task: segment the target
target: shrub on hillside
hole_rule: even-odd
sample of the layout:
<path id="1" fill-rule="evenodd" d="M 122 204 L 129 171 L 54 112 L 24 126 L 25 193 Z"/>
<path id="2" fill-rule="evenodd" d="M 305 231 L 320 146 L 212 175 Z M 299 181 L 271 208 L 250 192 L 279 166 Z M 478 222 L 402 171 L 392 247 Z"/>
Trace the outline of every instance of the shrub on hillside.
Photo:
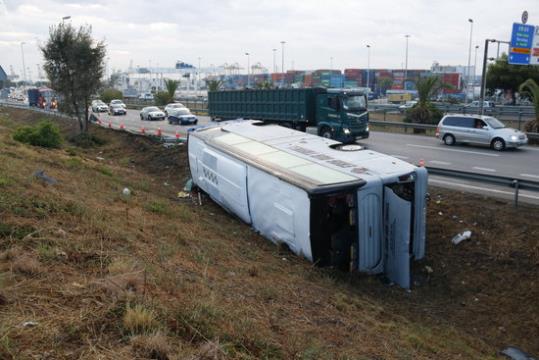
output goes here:
<path id="1" fill-rule="evenodd" d="M 50 121 L 44 120 L 33 126 L 25 126 L 17 129 L 13 135 L 13 139 L 17 141 L 35 146 L 50 148 L 59 148 L 63 140 L 59 128 Z"/>

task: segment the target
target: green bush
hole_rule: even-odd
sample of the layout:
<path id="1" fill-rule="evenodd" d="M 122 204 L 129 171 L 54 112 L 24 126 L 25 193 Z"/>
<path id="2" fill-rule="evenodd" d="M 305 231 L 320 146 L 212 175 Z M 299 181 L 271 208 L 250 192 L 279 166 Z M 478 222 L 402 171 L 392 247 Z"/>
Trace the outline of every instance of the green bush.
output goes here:
<path id="1" fill-rule="evenodd" d="M 439 110 L 431 103 L 428 103 L 422 106 L 418 104 L 412 108 L 407 110 L 405 115 L 404 122 L 410 123 L 433 124 L 438 124 L 443 115 L 443 113 Z"/>
<path id="2" fill-rule="evenodd" d="M 108 104 L 111 100 L 118 99 L 123 99 L 123 93 L 120 91 L 116 89 L 112 88 L 108 88 L 103 90 L 100 94 L 100 99 L 104 102 Z"/>
<path id="3" fill-rule="evenodd" d="M 163 106 L 173 102 L 173 100 L 168 92 L 163 91 L 159 91 L 155 96 L 156 105 L 159 106 Z"/>
<path id="4" fill-rule="evenodd" d="M 40 122 L 35 126 L 25 126 L 17 129 L 13 135 L 13 139 L 17 141 L 35 146 L 38 146 L 48 148 L 59 148 L 63 140 L 59 128 L 50 121 L 45 120 Z"/>

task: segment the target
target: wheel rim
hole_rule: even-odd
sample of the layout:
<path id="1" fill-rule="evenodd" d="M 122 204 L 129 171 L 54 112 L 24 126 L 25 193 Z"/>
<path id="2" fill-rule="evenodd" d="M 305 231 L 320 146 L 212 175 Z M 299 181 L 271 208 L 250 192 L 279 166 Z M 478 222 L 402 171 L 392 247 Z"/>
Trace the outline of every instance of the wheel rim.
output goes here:
<path id="1" fill-rule="evenodd" d="M 326 130 L 326 132 L 325 130 L 322 134 L 322 137 L 327 138 L 329 138 L 327 139 L 331 138 L 331 134 L 330 132 Z"/>
<path id="2" fill-rule="evenodd" d="M 454 141 L 454 138 L 451 136 L 446 136 L 445 141 L 446 144 L 449 145 L 453 145 Z"/>
<path id="3" fill-rule="evenodd" d="M 500 140 L 496 140 L 494 143 L 494 147 L 496 150 L 500 150 L 503 149 L 503 142 Z"/>

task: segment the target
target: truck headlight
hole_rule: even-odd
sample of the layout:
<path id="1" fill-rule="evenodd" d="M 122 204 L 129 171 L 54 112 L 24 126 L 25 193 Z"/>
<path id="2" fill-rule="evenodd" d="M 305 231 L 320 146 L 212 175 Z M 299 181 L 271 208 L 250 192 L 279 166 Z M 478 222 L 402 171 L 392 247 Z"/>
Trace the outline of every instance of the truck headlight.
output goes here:
<path id="1" fill-rule="evenodd" d="M 345 135 L 350 135 L 350 130 L 348 128 L 344 128 L 343 131 Z"/>
<path id="2" fill-rule="evenodd" d="M 369 125 L 367 125 L 365 129 L 366 132 L 369 132 L 370 128 L 369 130 Z"/>

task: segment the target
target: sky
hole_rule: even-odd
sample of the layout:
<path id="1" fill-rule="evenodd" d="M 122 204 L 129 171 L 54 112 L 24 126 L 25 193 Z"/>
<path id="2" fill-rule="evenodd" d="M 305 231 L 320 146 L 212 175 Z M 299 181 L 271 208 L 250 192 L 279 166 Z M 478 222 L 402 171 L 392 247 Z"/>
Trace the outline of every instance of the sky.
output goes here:
<path id="1" fill-rule="evenodd" d="M 490 0 L 409 0 L 405 1 L 323 0 L 148 0 L 0 0 L 0 63 L 8 73 L 10 64 L 18 74 L 22 69 L 21 42 L 24 42 L 24 54 L 26 65 L 35 74 L 38 65 L 43 62 L 38 46 L 47 40 L 50 26 L 60 23 L 63 16 L 72 16 L 68 21 L 74 26 L 91 25 L 94 38 L 106 41 L 109 69 L 126 69 L 132 59 L 134 66 L 148 66 L 173 67 L 177 59 L 198 65 L 199 57 L 202 66 L 238 63 L 246 69 L 248 51 L 251 65 L 258 62 L 272 70 L 274 48 L 278 70 L 281 66 L 281 41 L 285 41 L 284 49 L 285 69 L 301 69 L 344 68 L 367 68 L 368 57 L 366 44 L 370 45 L 370 68 L 402 68 L 405 62 L 406 34 L 410 35 L 408 46 L 408 69 L 429 69 L 434 60 L 444 65 L 467 65 L 470 34 L 469 18 L 473 19 L 471 65 L 475 64 L 474 45 L 480 45 L 477 61 L 481 64 L 484 41 L 487 37 L 509 41 L 512 22 L 520 22 L 523 9 L 529 12 L 529 24 L 539 24 L 539 3 L 535 0 L 494 1 Z"/>

